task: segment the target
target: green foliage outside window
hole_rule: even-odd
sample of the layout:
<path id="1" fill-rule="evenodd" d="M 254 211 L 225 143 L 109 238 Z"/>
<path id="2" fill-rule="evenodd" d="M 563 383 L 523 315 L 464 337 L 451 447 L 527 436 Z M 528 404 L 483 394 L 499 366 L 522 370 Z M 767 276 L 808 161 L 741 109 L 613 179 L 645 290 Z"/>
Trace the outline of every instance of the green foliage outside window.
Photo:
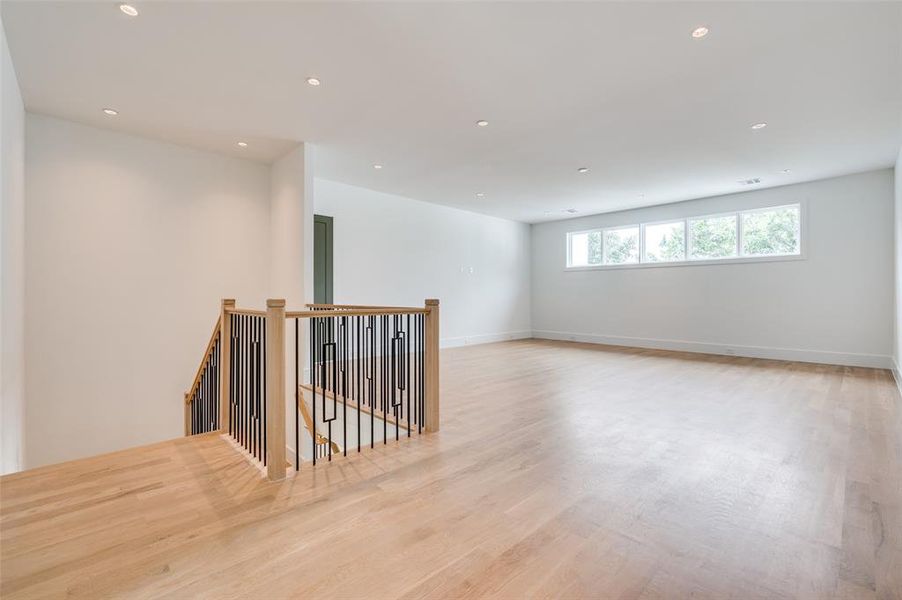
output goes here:
<path id="1" fill-rule="evenodd" d="M 646 262 L 668 262 L 684 260 L 684 242 L 685 236 L 684 223 L 680 222 L 646 226 Z"/>
<path id="2" fill-rule="evenodd" d="M 691 259 L 712 259 L 736 256 L 736 219 L 734 215 L 721 217 L 711 217 L 690 221 L 691 239 Z"/>
<path id="3" fill-rule="evenodd" d="M 639 232 L 638 228 L 628 228 L 630 229 L 609 230 L 605 232 L 605 264 L 616 264 L 635 263 L 639 261 Z"/>
<path id="4" fill-rule="evenodd" d="M 743 254 L 750 256 L 798 254 L 800 250 L 799 245 L 799 230 L 800 216 L 798 207 L 787 207 L 779 209 L 749 213 L 744 213 L 742 217 L 743 239 Z"/>

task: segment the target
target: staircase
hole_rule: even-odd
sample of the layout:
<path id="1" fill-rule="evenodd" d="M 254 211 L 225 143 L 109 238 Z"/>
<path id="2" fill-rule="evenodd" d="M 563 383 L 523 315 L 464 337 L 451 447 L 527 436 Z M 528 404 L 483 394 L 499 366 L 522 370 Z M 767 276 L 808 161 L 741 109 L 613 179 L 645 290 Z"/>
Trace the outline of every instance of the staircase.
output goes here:
<path id="1" fill-rule="evenodd" d="M 194 379 L 185 396 L 185 435 L 215 432 L 229 436 L 249 458 L 264 467 L 270 481 L 285 478 L 286 450 L 295 455 L 290 464 L 296 472 L 306 460 L 314 467 L 318 462 L 384 444 L 439 429 L 438 373 L 439 300 L 426 300 L 424 307 L 401 307 L 309 304 L 301 311 L 286 311 L 284 300 L 268 300 L 266 311 L 237 308 L 234 300 L 225 299 Z M 293 393 L 295 402 L 285 402 Z"/>

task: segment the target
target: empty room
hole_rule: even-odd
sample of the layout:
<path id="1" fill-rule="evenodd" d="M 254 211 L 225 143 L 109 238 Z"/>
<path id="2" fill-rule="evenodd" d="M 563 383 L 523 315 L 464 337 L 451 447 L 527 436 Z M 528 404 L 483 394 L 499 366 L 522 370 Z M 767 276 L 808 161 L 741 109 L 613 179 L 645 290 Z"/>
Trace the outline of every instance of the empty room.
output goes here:
<path id="1" fill-rule="evenodd" d="M 234 1 L 152 0 L 0 0 L 0 191 L 0 595 L 4 599 L 560 598 L 565 599 L 902 599 L 902 2 Z"/>

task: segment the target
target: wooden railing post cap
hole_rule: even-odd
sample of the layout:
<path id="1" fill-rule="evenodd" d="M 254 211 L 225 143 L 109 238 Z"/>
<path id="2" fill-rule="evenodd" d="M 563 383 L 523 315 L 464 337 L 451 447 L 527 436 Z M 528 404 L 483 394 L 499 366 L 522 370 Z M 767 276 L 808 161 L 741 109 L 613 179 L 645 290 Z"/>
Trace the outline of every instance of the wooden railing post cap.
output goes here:
<path id="1" fill-rule="evenodd" d="M 223 306 L 234 306 L 236 302 L 236 300 L 232 298 L 223 298 L 221 302 Z"/>
<path id="2" fill-rule="evenodd" d="M 284 308 L 286 304 L 286 299 L 267 299 L 267 308 Z"/>
<path id="3" fill-rule="evenodd" d="M 426 299 L 425 301 L 425 305 L 428 306 L 439 306 L 440 302 L 439 299 Z"/>

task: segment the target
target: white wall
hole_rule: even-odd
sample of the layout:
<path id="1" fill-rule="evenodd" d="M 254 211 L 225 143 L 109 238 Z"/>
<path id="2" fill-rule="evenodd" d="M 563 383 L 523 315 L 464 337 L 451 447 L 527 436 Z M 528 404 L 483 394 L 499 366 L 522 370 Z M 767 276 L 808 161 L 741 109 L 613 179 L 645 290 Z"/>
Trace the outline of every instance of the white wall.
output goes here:
<path id="1" fill-rule="evenodd" d="M 0 475 L 22 469 L 24 434 L 25 362 L 24 330 L 25 310 L 25 170 L 25 113 L 16 75 L 6 42 L 2 21 L 0 21 L 0 84 L 2 91 L 0 110 L 0 190 L 2 197 L 0 204 L 0 371 Z"/>
<path id="2" fill-rule="evenodd" d="M 871 366 L 890 367 L 892 351 L 893 293 L 893 170 L 883 170 L 802 184 L 537 225 L 532 232 L 532 324 L 537 336 L 626 345 Z M 565 232 L 597 227 L 645 222 L 802 201 L 806 204 L 806 260 L 565 272 Z"/>
<path id="3" fill-rule="evenodd" d="M 422 306 L 425 298 L 438 298 L 441 302 L 441 339 L 445 346 L 530 336 L 529 225 L 445 207 L 329 181 L 316 179 L 314 205 L 316 213 L 334 217 L 334 302 L 339 303 Z"/>
<path id="4" fill-rule="evenodd" d="M 26 131 L 26 353 L 27 361 L 26 468 L 180 436 L 183 430 L 183 394 L 190 384 L 218 313 L 220 297 L 236 297 L 240 306 L 263 307 L 269 282 L 269 167 L 37 115 L 28 115 Z"/>
<path id="5" fill-rule="evenodd" d="M 286 310 L 303 310 L 305 302 L 312 302 L 313 170 L 313 148 L 305 144 L 301 144 L 273 164 L 271 168 L 270 239 L 270 297 L 286 299 Z M 287 445 L 293 445 L 294 409 L 295 396 L 293 378 L 285 377 L 285 420 Z M 307 364 L 305 350 L 299 349 L 300 357 L 295 356 L 293 334 L 288 331 L 284 337 L 286 364 L 292 364 L 297 359 L 302 366 Z"/>
<path id="6" fill-rule="evenodd" d="M 894 175 L 894 237 L 895 245 L 894 249 L 895 275 L 894 302 L 895 318 L 893 355 L 894 359 L 894 372 L 898 386 L 902 392 L 902 150 L 901 148 L 895 164 Z"/>

